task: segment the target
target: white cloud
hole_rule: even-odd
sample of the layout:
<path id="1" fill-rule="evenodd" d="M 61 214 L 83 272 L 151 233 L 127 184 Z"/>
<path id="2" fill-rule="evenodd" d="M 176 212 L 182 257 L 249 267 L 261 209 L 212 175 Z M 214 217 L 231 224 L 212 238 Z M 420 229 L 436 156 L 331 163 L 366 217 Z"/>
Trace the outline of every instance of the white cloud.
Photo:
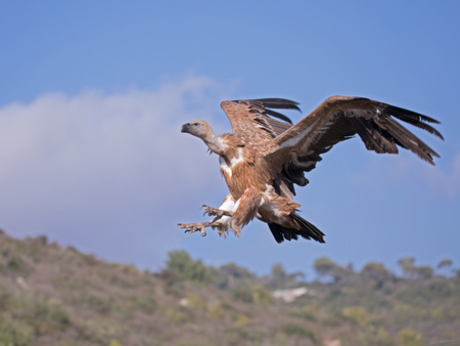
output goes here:
<path id="1" fill-rule="evenodd" d="M 68 243 L 73 243 L 111 258 L 116 257 L 100 240 L 124 239 L 134 247 L 151 242 L 151 251 L 164 251 L 164 242 L 177 243 L 180 232 L 165 234 L 164 227 L 177 221 L 184 212 L 182 206 L 197 202 L 193 194 L 219 180 L 217 159 L 208 157 L 205 145 L 195 138 L 180 134 L 180 125 L 196 118 L 208 119 L 218 111 L 220 96 L 214 91 L 223 89 L 211 79 L 201 77 L 189 76 L 180 82 L 166 84 L 156 91 L 131 90 L 124 93 L 108 95 L 93 91 L 71 97 L 61 94 L 46 94 L 27 104 L 14 103 L 0 109 L 0 226 L 17 235 L 44 233 Z"/>

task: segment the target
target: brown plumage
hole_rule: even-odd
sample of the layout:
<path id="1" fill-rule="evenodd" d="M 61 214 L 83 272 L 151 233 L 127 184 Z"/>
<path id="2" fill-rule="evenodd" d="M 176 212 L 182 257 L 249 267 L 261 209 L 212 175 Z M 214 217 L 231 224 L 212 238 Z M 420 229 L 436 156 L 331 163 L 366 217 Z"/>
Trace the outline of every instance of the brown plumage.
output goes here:
<path id="1" fill-rule="evenodd" d="M 212 221 L 179 225 L 189 233 L 200 231 L 204 236 L 206 227 L 216 228 L 221 236 L 232 230 L 238 237 L 242 227 L 256 217 L 269 225 L 270 230 L 278 243 L 287 240 L 303 238 L 324 242 L 323 234 L 320 230 L 297 214 L 300 205 L 294 202 L 293 197 L 295 193 L 294 185 L 305 186 L 308 182 L 304 174 L 315 168 L 322 155 L 339 142 L 350 138 L 357 134 L 361 137 L 367 149 L 380 153 L 398 153 L 398 146 L 410 150 L 424 160 L 434 165 L 433 156 L 439 157 L 439 155 L 396 121 L 395 118 L 420 128 L 443 139 L 442 135 L 428 123 L 439 123 L 435 119 L 407 110 L 369 99 L 356 97 L 333 96 L 327 99 L 317 108 L 295 125 L 287 117 L 272 109 L 299 109 L 296 102 L 278 98 L 230 101 L 225 101 L 220 104 L 232 124 L 233 133 L 216 136 L 208 124 L 200 120 L 184 124 L 180 132 L 189 133 L 202 139 L 211 151 L 219 155 L 221 170 L 230 191 L 219 209 L 204 206 L 206 214 L 213 216 Z"/>

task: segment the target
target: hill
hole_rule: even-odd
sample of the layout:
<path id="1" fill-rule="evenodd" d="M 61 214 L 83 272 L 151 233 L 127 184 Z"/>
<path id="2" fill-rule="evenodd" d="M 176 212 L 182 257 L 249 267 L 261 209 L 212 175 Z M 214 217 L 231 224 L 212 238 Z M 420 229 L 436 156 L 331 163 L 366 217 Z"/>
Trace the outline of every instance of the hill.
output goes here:
<path id="1" fill-rule="evenodd" d="M 50 244 L 44 236 L 20 240 L 0 232 L 0 345 L 223 345 L 389 345 L 412 346 L 451 342 L 447 345 L 460 345 L 460 271 L 454 276 L 435 275 L 432 268 L 415 266 L 413 258 L 399 260 L 405 276 L 398 277 L 377 263 L 369 262 L 359 274 L 350 267 L 342 267 L 324 257 L 315 261 L 315 268 L 323 279 L 310 282 L 300 281 L 301 273 L 287 274 L 280 264 L 275 264 L 271 273 L 262 278 L 241 267 L 231 264 L 216 268 L 205 266 L 201 261 L 191 259 L 185 251 L 172 251 L 165 263 L 166 269 L 158 273 L 147 272 L 125 264 L 109 263 L 78 251 L 72 247 L 64 248 L 55 243 Z M 449 268 L 453 263 L 446 259 L 439 267 Z"/>

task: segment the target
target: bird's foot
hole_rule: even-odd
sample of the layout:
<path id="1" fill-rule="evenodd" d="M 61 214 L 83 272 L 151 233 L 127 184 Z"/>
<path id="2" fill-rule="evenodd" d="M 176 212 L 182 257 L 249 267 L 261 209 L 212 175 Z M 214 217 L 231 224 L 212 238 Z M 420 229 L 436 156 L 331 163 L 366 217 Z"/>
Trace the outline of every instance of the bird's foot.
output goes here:
<path id="1" fill-rule="evenodd" d="M 202 205 L 200 209 L 202 208 L 205 210 L 203 215 L 215 216 L 216 217 L 212 220 L 215 221 L 223 217 L 224 216 L 232 216 L 232 213 L 229 211 L 211 207 L 206 205 Z"/>
<path id="2" fill-rule="evenodd" d="M 193 233 L 198 231 L 203 235 L 201 236 L 206 236 L 206 234 L 205 227 L 209 225 L 209 222 L 199 222 L 201 223 L 197 223 L 183 224 L 179 223 L 178 226 L 181 228 L 185 228 L 185 233 Z"/>

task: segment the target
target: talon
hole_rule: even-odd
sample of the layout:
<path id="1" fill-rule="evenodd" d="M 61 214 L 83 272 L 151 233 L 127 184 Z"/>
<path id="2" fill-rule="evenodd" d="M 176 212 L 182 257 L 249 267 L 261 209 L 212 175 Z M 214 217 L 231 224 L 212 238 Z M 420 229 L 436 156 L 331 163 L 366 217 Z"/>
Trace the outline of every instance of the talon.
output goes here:
<path id="1" fill-rule="evenodd" d="M 184 234 L 189 234 L 194 233 L 199 231 L 203 237 L 207 235 L 205 228 L 211 226 L 213 226 L 213 222 L 217 219 L 215 217 L 212 221 L 195 223 L 185 224 L 178 224 L 178 226 L 184 229 L 185 228 Z"/>

